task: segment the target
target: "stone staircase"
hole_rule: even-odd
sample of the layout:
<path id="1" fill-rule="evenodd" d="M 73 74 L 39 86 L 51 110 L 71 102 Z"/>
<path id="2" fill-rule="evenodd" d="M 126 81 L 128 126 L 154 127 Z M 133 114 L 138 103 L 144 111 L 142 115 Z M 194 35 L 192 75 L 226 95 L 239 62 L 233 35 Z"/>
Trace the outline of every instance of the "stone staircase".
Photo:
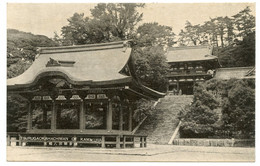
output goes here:
<path id="1" fill-rule="evenodd" d="M 148 143 L 163 144 L 167 144 L 171 138 L 179 122 L 177 116 L 180 110 L 184 108 L 186 104 L 187 105 L 191 103 L 193 99 L 193 95 L 184 95 L 178 96 L 171 95 L 167 96 L 164 96 L 166 97 L 160 99 L 160 102 L 156 105 L 156 109 L 153 113 L 153 114 L 147 117 L 146 119 L 136 132 L 138 134 L 144 134 L 148 135 L 147 139 Z"/>

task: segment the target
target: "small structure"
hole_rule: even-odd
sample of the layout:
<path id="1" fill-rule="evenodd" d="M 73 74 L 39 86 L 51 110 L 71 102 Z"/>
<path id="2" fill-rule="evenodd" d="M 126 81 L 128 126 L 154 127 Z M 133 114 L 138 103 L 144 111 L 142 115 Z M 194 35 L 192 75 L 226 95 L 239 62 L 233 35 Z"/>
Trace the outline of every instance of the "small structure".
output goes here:
<path id="1" fill-rule="evenodd" d="M 110 147 L 133 147 L 137 137 L 141 147 L 146 147 L 146 136 L 132 134 L 132 130 L 137 124 L 133 120 L 133 112 L 135 108 L 135 101 L 144 98 L 153 100 L 164 96 L 165 95 L 144 86 L 138 82 L 133 71 L 131 51 L 124 42 L 109 43 L 75 46 L 58 47 L 40 48 L 39 53 L 31 67 L 20 76 L 7 80 L 8 95 L 20 95 L 28 100 L 28 116 L 27 131 L 23 133 L 8 133 L 8 146 L 12 136 L 17 137 L 19 145 L 38 145 L 53 146 L 57 145 L 70 146 L 87 146 Z"/>
<path id="2" fill-rule="evenodd" d="M 255 79 L 255 67 L 251 66 L 247 67 L 239 67 L 225 68 L 221 68 L 217 69 L 216 74 L 214 78 L 216 79 L 223 80 L 228 80 L 232 78 L 239 79 Z"/>
<path id="3" fill-rule="evenodd" d="M 195 83 L 207 80 L 212 78 L 215 74 L 216 68 L 220 67 L 217 57 L 212 55 L 212 48 L 205 46 L 186 46 L 182 47 L 174 47 L 170 48 L 166 56 L 169 64 L 170 64 L 170 72 L 167 76 L 168 80 L 168 84 L 167 88 L 168 92 L 172 92 L 175 94 L 184 94 L 188 95 L 193 94 L 193 87 Z"/>

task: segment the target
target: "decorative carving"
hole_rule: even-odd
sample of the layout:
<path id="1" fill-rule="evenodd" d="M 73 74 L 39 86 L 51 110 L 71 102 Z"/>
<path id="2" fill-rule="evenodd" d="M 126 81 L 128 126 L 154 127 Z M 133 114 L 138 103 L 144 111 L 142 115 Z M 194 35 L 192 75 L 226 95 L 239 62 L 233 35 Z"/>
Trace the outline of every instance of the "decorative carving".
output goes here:
<path id="1" fill-rule="evenodd" d="M 74 65 L 75 61 L 66 61 L 56 60 L 52 58 L 50 58 L 46 65 L 46 67 L 54 67 L 59 66 L 68 67 L 72 67 Z"/>
<path id="2" fill-rule="evenodd" d="M 50 58 L 46 65 L 46 67 L 60 66 L 62 65 L 58 62 L 58 61 L 51 58 Z"/>

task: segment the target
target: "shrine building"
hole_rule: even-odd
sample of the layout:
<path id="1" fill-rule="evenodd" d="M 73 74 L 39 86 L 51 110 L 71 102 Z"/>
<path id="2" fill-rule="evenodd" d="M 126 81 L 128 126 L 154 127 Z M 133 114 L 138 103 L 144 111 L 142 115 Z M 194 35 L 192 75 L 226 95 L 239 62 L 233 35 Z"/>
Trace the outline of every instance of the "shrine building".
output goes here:
<path id="1" fill-rule="evenodd" d="M 151 89 L 141 84 L 136 78 L 133 68 L 133 61 L 131 55 L 131 49 L 126 42 L 113 42 L 111 43 L 56 47 L 39 48 L 39 52 L 30 68 L 20 75 L 16 77 L 7 80 L 7 87 L 8 95 L 19 95 L 27 99 L 28 103 L 27 128 L 26 132 L 14 133 L 8 133 L 8 146 L 12 141 L 12 137 L 16 137 L 16 143 L 25 146 L 29 145 L 58 146 L 79 146 L 112 147 L 120 148 L 129 147 L 134 147 L 136 139 L 140 142 L 140 147 L 146 147 L 146 135 L 136 135 L 133 131 L 143 116 L 139 114 L 139 121 L 135 113 L 136 105 L 136 101 L 143 98 L 151 100 L 156 100 L 166 95 Z M 184 61 L 172 64 L 179 70 L 183 67 L 185 72 L 190 63 L 198 65 L 204 65 L 204 60 L 197 61 Z M 181 89 L 185 84 L 181 81 L 184 77 L 174 76 L 169 79 L 176 79 Z M 209 75 L 202 73 L 188 77 L 190 79 L 204 78 Z M 215 59 L 206 57 L 214 67 Z M 210 68 L 207 63 L 205 70 Z M 171 87 L 176 84 L 170 84 Z M 170 63 L 173 62 L 170 58 Z"/>
<path id="2" fill-rule="evenodd" d="M 167 74 L 168 82 L 167 91 L 174 94 L 178 94 L 193 95 L 193 87 L 196 82 L 202 82 L 209 79 L 213 78 L 216 72 L 216 68 L 220 67 L 217 56 L 212 55 L 212 48 L 205 46 L 184 46 L 182 47 L 173 47 L 169 48 L 168 53 L 166 54 L 168 62 L 170 66 L 170 71 L 168 75 Z"/>

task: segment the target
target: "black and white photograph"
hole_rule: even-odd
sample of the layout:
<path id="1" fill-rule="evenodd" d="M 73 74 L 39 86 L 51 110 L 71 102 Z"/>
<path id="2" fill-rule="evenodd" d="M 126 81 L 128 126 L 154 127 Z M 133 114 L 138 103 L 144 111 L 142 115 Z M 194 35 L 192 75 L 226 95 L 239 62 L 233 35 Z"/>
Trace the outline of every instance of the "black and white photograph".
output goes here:
<path id="1" fill-rule="evenodd" d="M 6 1 L 5 51 L 1 51 L 4 57 L 6 76 L 4 81 L 6 89 L 4 108 L 6 123 L 5 131 L 1 131 L 5 140 L 2 144 L 6 147 L 6 163 L 21 162 L 137 162 L 256 162 L 256 156 L 256 71 L 256 2 L 237 2 L 204 3 L 148 2 L 87 2 L 76 3 L 69 1 L 48 3 L 31 1 L 24 3 Z"/>

